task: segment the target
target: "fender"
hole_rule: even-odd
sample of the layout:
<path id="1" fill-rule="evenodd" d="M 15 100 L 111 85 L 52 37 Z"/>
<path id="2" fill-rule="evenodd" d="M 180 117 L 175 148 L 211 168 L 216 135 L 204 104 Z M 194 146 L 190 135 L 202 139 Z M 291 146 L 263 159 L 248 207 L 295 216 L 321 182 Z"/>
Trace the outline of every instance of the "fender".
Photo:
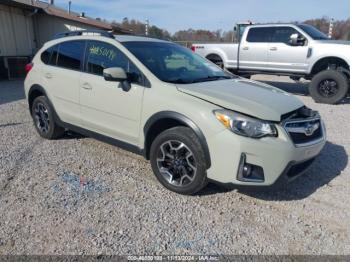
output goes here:
<path id="1" fill-rule="evenodd" d="M 314 61 L 310 66 L 308 72 L 308 74 L 312 74 L 316 65 L 322 61 L 329 60 L 336 60 L 341 62 L 343 64 L 348 66 L 345 68 L 344 68 L 343 72 L 348 73 L 350 69 L 349 64 L 348 62 L 339 56 L 326 56 L 324 57 L 319 57 L 316 59 Z"/>
<path id="2" fill-rule="evenodd" d="M 144 127 L 144 135 L 145 139 L 144 150 L 144 154 L 147 159 L 147 157 L 148 151 L 147 153 L 148 143 L 148 135 L 149 131 L 153 125 L 157 122 L 162 120 L 163 119 L 170 119 L 175 120 L 192 129 L 192 130 L 197 136 L 204 151 L 206 161 L 208 170 L 211 166 L 211 160 L 208 145 L 205 137 L 203 133 L 200 129 L 192 120 L 185 116 L 179 113 L 171 111 L 163 111 L 155 114 L 151 117 L 149 118 Z"/>

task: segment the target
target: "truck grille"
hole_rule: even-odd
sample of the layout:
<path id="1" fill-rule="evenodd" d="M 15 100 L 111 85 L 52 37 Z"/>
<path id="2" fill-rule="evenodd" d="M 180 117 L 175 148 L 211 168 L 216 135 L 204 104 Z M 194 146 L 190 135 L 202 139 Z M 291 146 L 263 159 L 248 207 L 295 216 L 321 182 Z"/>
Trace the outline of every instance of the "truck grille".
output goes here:
<path id="1" fill-rule="evenodd" d="M 304 146 L 315 143 L 319 142 L 319 140 L 323 139 L 323 132 L 321 122 L 322 121 L 318 118 L 310 118 L 312 119 L 287 120 L 284 126 L 285 129 L 296 146 Z"/>

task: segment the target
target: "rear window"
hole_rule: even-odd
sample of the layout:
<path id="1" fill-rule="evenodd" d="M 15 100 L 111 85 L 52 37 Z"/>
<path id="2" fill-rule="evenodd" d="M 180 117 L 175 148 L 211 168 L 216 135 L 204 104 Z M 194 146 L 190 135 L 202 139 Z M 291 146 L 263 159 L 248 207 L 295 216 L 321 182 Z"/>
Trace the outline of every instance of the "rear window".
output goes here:
<path id="1" fill-rule="evenodd" d="M 255 28 L 250 28 L 247 37 L 247 42 L 263 43 L 267 43 L 271 41 L 272 29 L 273 28 L 267 27 L 259 27 Z"/>
<path id="2" fill-rule="evenodd" d="M 64 42 L 59 45 L 59 48 L 57 60 L 57 66 L 68 69 L 76 70 L 80 70 L 81 68 L 85 50 L 85 41 L 71 41 L 67 42 Z"/>

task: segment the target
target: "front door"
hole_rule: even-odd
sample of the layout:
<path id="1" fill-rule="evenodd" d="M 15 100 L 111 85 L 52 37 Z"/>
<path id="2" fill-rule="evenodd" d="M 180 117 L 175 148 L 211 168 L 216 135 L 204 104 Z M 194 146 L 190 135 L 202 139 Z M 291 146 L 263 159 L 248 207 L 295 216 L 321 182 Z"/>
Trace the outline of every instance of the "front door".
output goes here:
<path id="1" fill-rule="evenodd" d="M 272 35 L 271 42 L 268 49 L 268 61 L 267 68 L 272 71 L 278 71 L 298 73 L 306 73 L 308 68 L 307 60 L 309 49 L 307 41 L 303 41 L 301 45 L 295 46 L 291 45 L 290 40 L 291 35 L 298 34 L 300 39 L 302 38 L 306 39 L 302 34 L 292 27 L 286 26 L 281 27 L 274 27 Z"/>
<path id="2" fill-rule="evenodd" d="M 144 90 L 142 74 L 130 60 L 116 47 L 108 43 L 97 41 L 89 41 L 87 46 L 85 70 L 80 79 L 80 104 L 82 122 L 84 127 L 88 129 L 117 139 L 132 144 L 137 144 L 138 140 L 140 120 Z M 126 92 L 122 90 L 120 82 L 110 82 L 105 80 L 103 76 L 103 70 L 112 67 L 122 67 L 129 75 L 133 75 L 133 79 L 131 85 L 132 89 Z"/>

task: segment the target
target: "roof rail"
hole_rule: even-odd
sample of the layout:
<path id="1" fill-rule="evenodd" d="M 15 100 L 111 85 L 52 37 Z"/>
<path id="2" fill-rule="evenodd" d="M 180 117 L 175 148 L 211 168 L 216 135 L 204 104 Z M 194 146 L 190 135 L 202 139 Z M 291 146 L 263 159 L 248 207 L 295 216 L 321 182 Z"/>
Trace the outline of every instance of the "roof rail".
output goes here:
<path id="1" fill-rule="evenodd" d="M 61 33 L 56 34 L 53 39 L 57 39 L 71 36 L 75 36 L 90 35 L 98 35 L 110 38 L 115 38 L 113 34 L 107 31 L 101 30 L 78 30 L 76 31 L 69 31 Z"/>

